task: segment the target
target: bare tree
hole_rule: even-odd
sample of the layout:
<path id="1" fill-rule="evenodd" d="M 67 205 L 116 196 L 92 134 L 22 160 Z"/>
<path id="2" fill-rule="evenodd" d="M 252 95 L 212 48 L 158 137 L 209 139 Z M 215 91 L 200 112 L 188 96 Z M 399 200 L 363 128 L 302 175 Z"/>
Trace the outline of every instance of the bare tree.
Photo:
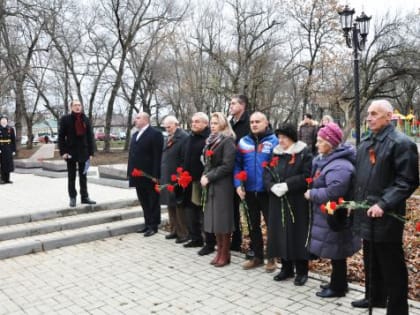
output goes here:
<path id="1" fill-rule="evenodd" d="M 334 47 L 338 40 L 338 22 L 336 10 L 337 4 L 337 0 L 313 0 L 309 1 L 303 0 L 298 0 L 294 1 L 287 1 L 287 10 L 292 19 L 291 23 L 296 26 L 296 30 L 301 51 L 301 60 L 297 66 L 297 71 L 302 74 L 302 94 L 303 112 L 306 112 L 309 104 L 312 103 L 312 95 L 315 71 L 317 70 L 316 65 L 321 56 L 322 52 Z"/>
<path id="2" fill-rule="evenodd" d="M 109 20 L 112 32 L 115 32 L 119 42 L 120 54 L 118 57 L 118 63 L 115 80 L 111 92 L 106 110 L 105 127 L 105 134 L 109 136 L 110 132 L 114 103 L 122 83 L 123 75 L 126 68 L 126 63 L 129 52 L 132 47 L 138 44 L 138 38 L 136 38 L 140 30 L 150 24 L 172 18 L 171 13 L 174 3 L 161 1 L 147 0 L 136 1 L 132 0 L 110 0 L 104 3 L 105 12 L 110 12 Z M 110 150 L 110 140 L 107 136 L 105 140 L 104 151 L 107 152 Z"/>

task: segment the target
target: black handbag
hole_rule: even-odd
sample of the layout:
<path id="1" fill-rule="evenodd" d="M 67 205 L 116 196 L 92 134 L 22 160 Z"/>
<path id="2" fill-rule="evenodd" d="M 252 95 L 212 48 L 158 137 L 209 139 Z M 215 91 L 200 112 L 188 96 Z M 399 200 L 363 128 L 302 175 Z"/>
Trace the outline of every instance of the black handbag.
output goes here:
<path id="1" fill-rule="evenodd" d="M 332 215 L 328 214 L 327 215 L 327 222 L 332 231 L 337 232 L 339 232 L 350 228 L 352 224 L 352 215 L 351 213 L 349 217 L 347 213 L 349 209 L 343 208 L 337 208 Z"/>

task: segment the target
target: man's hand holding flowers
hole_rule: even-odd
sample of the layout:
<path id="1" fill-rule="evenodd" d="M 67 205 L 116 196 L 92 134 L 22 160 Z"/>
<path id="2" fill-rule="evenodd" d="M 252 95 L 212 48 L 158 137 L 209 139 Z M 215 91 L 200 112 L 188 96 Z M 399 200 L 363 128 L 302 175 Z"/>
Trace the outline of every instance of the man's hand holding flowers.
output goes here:
<path id="1" fill-rule="evenodd" d="M 236 191 L 241 200 L 244 200 L 246 195 L 246 193 L 243 187 L 242 186 L 238 186 L 240 187 L 237 187 Z"/>
<path id="2" fill-rule="evenodd" d="M 384 215 L 384 211 L 376 204 L 375 204 L 367 210 L 367 216 L 372 217 L 382 217 Z"/>

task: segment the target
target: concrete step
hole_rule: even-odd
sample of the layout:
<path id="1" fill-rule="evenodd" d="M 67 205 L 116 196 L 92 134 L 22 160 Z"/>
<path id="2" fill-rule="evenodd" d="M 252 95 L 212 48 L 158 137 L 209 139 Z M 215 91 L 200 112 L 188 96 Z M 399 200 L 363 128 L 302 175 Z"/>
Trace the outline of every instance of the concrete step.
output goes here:
<path id="1" fill-rule="evenodd" d="M 134 232 L 144 227 L 144 217 L 138 217 L 136 218 L 100 224 L 70 230 L 58 231 L 41 235 L 19 238 L 0 242 L 0 259 L 4 259 L 38 252 L 50 250 L 62 247 L 106 238 Z M 162 222 L 167 222 L 167 213 L 162 213 Z"/>
<path id="2" fill-rule="evenodd" d="M 84 205 L 78 204 L 77 207 L 71 208 L 58 209 L 43 211 L 39 211 L 34 213 L 24 214 L 18 214 L 14 216 L 8 216 L 0 217 L 0 226 L 9 226 L 11 225 L 38 221 L 63 217 L 95 212 L 99 211 L 129 207 L 137 206 L 140 207 L 137 198 L 131 198 L 133 199 L 116 200 L 112 202 L 103 203 L 94 205 Z"/>
<path id="3" fill-rule="evenodd" d="M 0 227 L 0 241 L 32 236 L 73 229 L 116 221 L 125 220 L 143 216 L 142 210 L 137 206 L 137 207 L 110 210 L 106 210 L 89 213 L 60 217 L 59 218 L 43 220 L 34 222 L 24 223 Z"/>

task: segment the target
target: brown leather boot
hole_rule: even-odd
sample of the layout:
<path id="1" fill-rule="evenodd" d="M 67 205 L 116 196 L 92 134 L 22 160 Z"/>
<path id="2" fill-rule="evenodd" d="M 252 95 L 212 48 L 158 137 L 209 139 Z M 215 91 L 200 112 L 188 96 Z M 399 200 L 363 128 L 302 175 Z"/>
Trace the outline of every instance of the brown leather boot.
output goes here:
<path id="1" fill-rule="evenodd" d="M 215 234 L 216 239 L 217 249 L 216 255 L 212 260 L 210 263 L 210 264 L 215 265 L 218 261 L 220 259 L 222 247 L 222 235 L 220 234 Z"/>
<path id="2" fill-rule="evenodd" d="M 213 266 L 218 267 L 222 267 L 228 264 L 230 264 L 230 247 L 231 239 L 231 235 L 230 233 L 228 234 L 221 234 L 222 244 L 221 256 L 220 257 L 216 264 Z"/>

